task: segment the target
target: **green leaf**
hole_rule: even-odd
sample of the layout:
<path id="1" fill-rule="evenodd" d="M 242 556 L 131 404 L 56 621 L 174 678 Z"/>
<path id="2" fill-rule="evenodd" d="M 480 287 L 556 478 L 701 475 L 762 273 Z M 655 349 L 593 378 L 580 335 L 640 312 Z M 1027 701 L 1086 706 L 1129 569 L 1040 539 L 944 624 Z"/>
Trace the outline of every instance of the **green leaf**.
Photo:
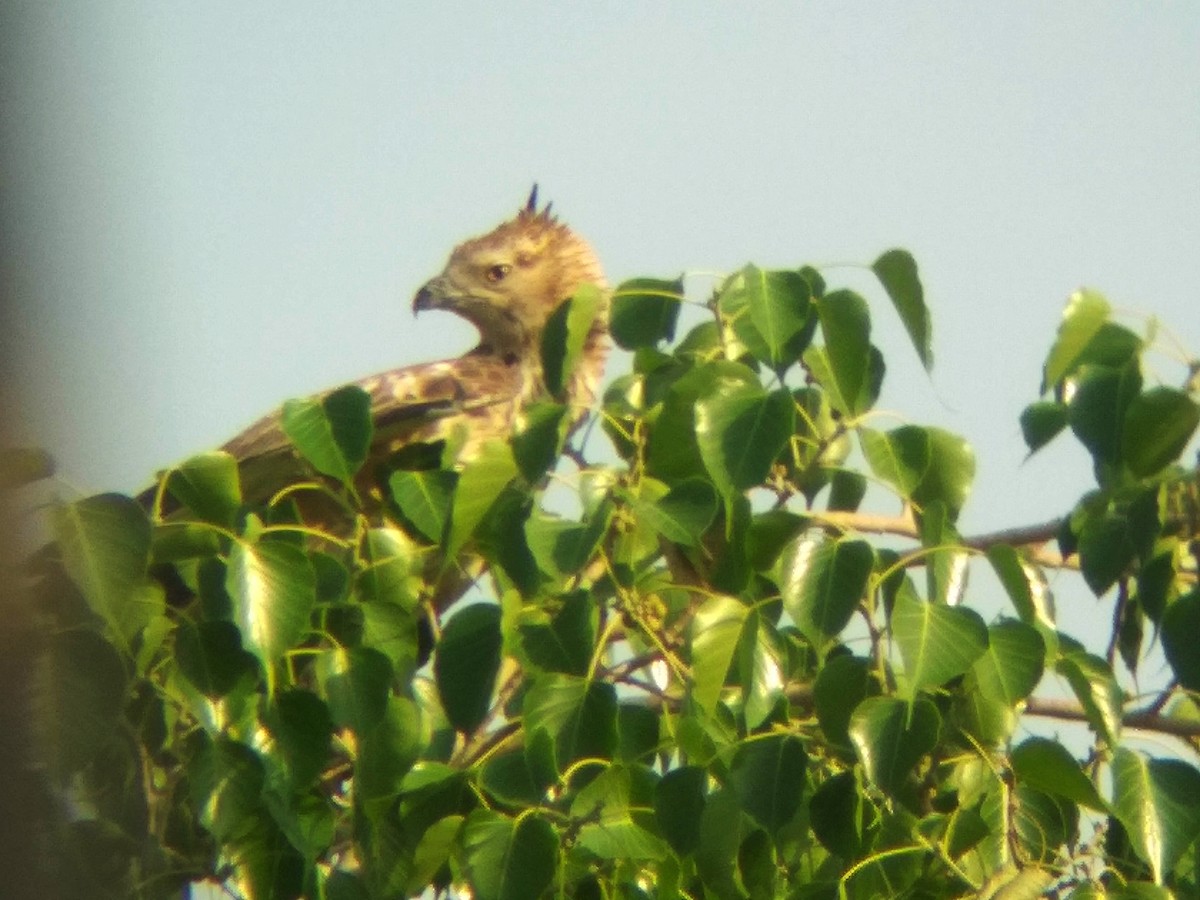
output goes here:
<path id="1" fill-rule="evenodd" d="M 448 538 L 446 542 L 446 566 L 452 565 L 462 548 L 475 532 L 504 489 L 517 473 L 517 466 L 511 449 L 507 444 L 491 443 L 485 445 L 477 458 L 467 465 L 460 475 L 455 493 Z"/>
<path id="2" fill-rule="evenodd" d="M 837 291 L 815 300 L 824 341 L 824 354 L 839 395 L 849 404 L 851 414 L 858 414 L 866 408 L 857 401 L 864 396 L 869 380 L 871 349 L 870 339 L 871 325 L 868 306 L 861 297 L 851 291 Z"/>
<path id="3" fill-rule="evenodd" d="M 320 472 L 348 485 L 365 460 L 373 432 L 370 395 L 355 384 L 334 391 L 319 399 L 288 400 L 283 406 L 281 420 L 283 431 L 309 463 Z"/>
<path id="4" fill-rule="evenodd" d="M 810 802 L 810 815 L 814 834 L 826 849 L 845 860 L 860 859 L 869 848 L 871 838 L 879 827 L 872 822 L 873 812 L 853 771 L 846 771 L 826 779 L 815 791 Z"/>
<path id="5" fill-rule="evenodd" d="M 739 363 L 721 359 L 696 366 L 673 382 L 663 395 L 662 408 L 649 432 L 646 451 L 647 472 L 653 477 L 669 483 L 691 477 L 706 476 L 707 472 L 697 444 L 696 425 L 696 405 L 699 399 L 726 382 L 736 382 L 758 391 L 763 390 L 754 371 Z"/>
<path id="6" fill-rule="evenodd" d="M 660 738 L 661 727 L 659 714 L 653 709 L 624 701 L 619 707 L 617 720 L 619 744 L 617 754 L 619 759 L 628 763 L 648 762 L 664 743 Z"/>
<path id="7" fill-rule="evenodd" d="M 515 460 L 523 478 L 530 484 L 536 484 L 553 466 L 559 455 L 565 434 L 565 425 L 568 421 L 569 407 L 562 404 L 541 402 L 527 405 L 522 409 L 521 416 L 522 422 L 520 431 L 512 437 L 512 447 Z"/>
<path id="8" fill-rule="evenodd" d="M 1078 549 L 1081 571 L 1085 581 L 1097 597 L 1102 596 L 1127 572 L 1136 555 L 1137 529 L 1126 515 L 1118 513 L 1102 513 L 1090 516 L 1084 523 L 1078 539 Z"/>
<path id="9" fill-rule="evenodd" d="M 1176 460 L 1187 446 L 1200 420 L 1200 406 L 1183 392 L 1162 385 L 1151 389 L 1133 399 L 1125 412 L 1122 439 L 1122 459 L 1136 477 L 1149 477 Z"/>
<path id="10" fill-rule="evenodd" d="M 1011 756 L 1011 762 L 1018 781 L 1045 792 L 1059 796 L 1098 812 L 1106 812 L 1106 807 L 1092 783 L 1073 756 L 1058 741 L 1032 736 L 1013 749 Z"/>
<path id="11" fill-rule="evenodd" d="M 587 338 L 603 305 L 603 296 L 599 288 L 591 284 L 584 284 L 552 313 L 543 331 L 541 350 L 544 380 L 549 393 L 556 398 L 561 396 L 566 388 L 582 355 Z"/>
<path id="12" fill-rule="evenodd" d="M 727 497 L 763 482 L 794 430 L 794 401 L 789 391 L 780 390 L 767 394 L 761 387 L 723 379 L 695 404 L 695 432 L 702 459 L 718 490 Z"/>
<path id="13" fill-rule="evenodd" d="M 272 750 L 282 759 L 287 767 L 293 789 L 300 789 L 312 783 L 328 765 L 334 725 L 329 709 L 319 697 L 307 690 L 293 689 L 278 695 L 266 714 L 264 723 L 270 733 L 273 744 Z"/>
<path id="14" fill-rule="evenodd" d="M 587 674 L 593 650 L 598 617 L 598 605 L 587 591 L 576 591 L 564 597 L 562 605 L 549 622 L 524 622 L 518 627 L 522 647 L 531 664 L 545 671 L 582 676 Z"/>
<path id="15" fill-rule="evenodd" d="M 683 766 L 666 773 L 656 787 L 654 801 L 655 819 L 663 835 L 675 851 L 682 856 L 692 852 L 700 841 L 700 825 L 706 801 L 707 772 L 698 766 Z"/>
<path id="16" fill-rule="evenodd" d="M 711 896 L 724 900 L 740 900 L 747 896 L 737 876 L 738 852 L 742 843 L 744 831 L 742 820 L 744 816 L 737 799 L 731 790 L 716 790 L 708 797 L 700 822 L 700 841 L 694 852 L 696 870 L 707 889 L 705 896 Z"/>
<path id="17" fill-rule="evenodd" d="M 1039 624 L 1052 629 L 1055 624 L 1054 604 L 1048 583 L 1043 572 L 1029 562 L 1014 548 L 1005 544 L 997 544 L 987 548 L 986 555 L 1021 620 L 1027 624 Z"/>
<path id="18" fill-rule="evenodd" d="M 1149 864 L 1156 883 L 1161 884 L 1200 833 L 1200 771 L 1180 760 L 1156 758 L 1147 759 L 1128 749 L 1118 748 L 1112 760 L 1113 795 L 1112 808 L 1127 832 L 1138 855 Z"/>
<path id="19" fill-rule="evenodd" d="M 543 572 L 563 578 L 577 573 L 587 565 L 607 532 L 611 514 L 611 506 L 605 503 L 600 510 L 583 522 L 573 522 L 546 515 L 535 515 L 530 518 L 525 529 L 529 547 Z"/>
<path id="20" fill-rule="evenodd" d="M 871 662 L 864 658 L 841 654 L 830 659 L 818 674 L 813 691 L 814 700 L 818 721 L 828 742 L 835 746 L 849 748 L 850 742 L 848 730 L 852 713 L 864 699 L 880 694 L 879 682 L 873 677 Z"/>
<path id="21" fill-rule="evenodd" d="M 490 707 L 501 657 L 500 609 L 494 605 L 475 604 L 461 609 L 449 619 L 442 634 L 434 661 L 434 672 L 439 694 L 451 724 L 460 732 L 471 734 L 484 720 Z"/>
<path id="22" fill-rule="evenodd" d="M 65 568 L 72 581 L 78 586 L 90 608 L 106 622 L 123 646 L 127 645 L 143 627 L 163 611 L 163 598 L 143 591 L 150 549 L 151 527 L 142 508 L 130 498 L 115 494 L 101 494 L 61 507 L 55 511 L 55 531 Z"/>
<path id="23" fill-rule="evenodd" d="M 729 784 L 743 809 L 757 822 L 771 834 L 775 834 L 794 817 L 800 807 L 805 785 L 807 758 L 801 741 L 793 735 L 773 734 L 765 737 L 753 736 L 740 745 L 730 765 Z"/>
<path id="24" fill-rule="evenodd" d="M 569 808 L 572 818 L 584 822 L 579 833 L 579 843 L 590 853 L 603 860 L 661 860 L 669 854 L 662 839 L 635 823 L 632 808 L 636 802 L 640 819 L 642 809 L 650 799 L 648 795 L 649 781 L 645 779 L 648 769 L 613 766 L 604 770 L 579 791 Z M 639 776 L 638 784 L 634 783 L 634 775 Z"/>
<path id="25" fill-rule="evenodd" d="M 462 828 L 462 844 L 463 864 L 477 900 L 527 900 L 541 895 L 551 882 L 555 871 L 559 845 L 558 835 L 548 821 L 540 815 L 525 816 L 516 821 L 487 810 L 479 809 L 467 816 Z"/>
<path id="26" fill-rule="evenodd" d="M 534 806 L 540 802 L 545 792 L 545 786 L 536 782 L 525 753 L 517 750 L 490 757 L 483 766 L 480 778 L 481 787 L 493 798 L 507 805 L 514 806 Z"/>
<path id="27" fill-rule="evenodd" d="M 841 511 L 852 512 L 857 511 L 865 495 L 867 487 L 867 478 L 860 472 L 842 469 L 838 469 L 833 472 L 830 483 L 830 490 L 826 506 L 829 511 Z"/>
<path id="28" fill-rule="evenodd" d="M 392 473 L 389 479 L 389 486 L 392 496 L 404 517 L 430 542 L 439 543 L 443 538 L 450 513 L 457 477 L 455 472 L 444 470 L 429 470 L 411 471 L 402 470 Z"/>
<path id="29" fill-rule="evenodd" d="M 931 370 L 933 363 L 931 343 L 932 326 L 929 311 L 925 303 L 924 296 L 915 261 L 906 250 L 894 249 L 884 253 L 873 263 L 872 268 L 898 312 L 922 363 L 927 371 Z"/>
<path id="30" fill-rule="evenodd" d="M 838 382 L 826 347 L 814 345 L 806 350 L 803 357 L 804 363 L 812 379 L 825 391 L 830 406 L 843 417 L 856 419 L 875 404 L 879 397 L 885 372 L 885 363 L 881 352 L 874 346 L 869 347 L 865 368 L 865 374 L 859 386 L 859 394 L 849 397 L 842 393 L 844 386 Z"/>
<path id="31" fill-rule="evenodd" d="M 257 664 L 255 658 L 243 649 L 241 633 L 233 623 L 226 621 L 208 621 L 195 624 L 185 622 L 181 623 L 176 634 L 175 657 L 181 672 L 200 692 L 211 699 L 219 698 L 229 693 L 243 676 L 257 674 Z"/>
<path id="32" fill-rule="evenodd" d="M 756 729 L 772 714 L 784 696 L 785 674 L 788 658 L 786 646 L 772 624 L 757 609 L 752 611 L 745 624 L 739 641 L 739 681 L 743 689 L 743 712 L 747 729 Z"/>
<path id="33" fill-rule="evenodd" d="M 1041 389 L 1042 394 L 1056 385 L 1071 372 L 1076 362 L 1111 315 L 1111 307 L 1102 295 L 1086 289 L 1073 293 L 1064 312 L 1055 343 L 1047 356 Z"/>
<path id="34" fill-rule="evenodd" d="M 1060 854 L 1065 844 L 1074 844 L 1078 837 L 1078 807 L 1057 797 L 1019 784 L 1013 794 L 1013 808 L 1012 819 L 1016 839 L 1021 852 L 1032 861 L 1044 864 L 1051 864 L 1062 858 Z"/>
<path id="35" fill-rule="evenodd" d="M 719 699 L 750 608 L 731 597 L 718 595 L 706 600 L 696 612 L 691 629 L 692 697 L 701 708 L 710 712 L 714 710 Z"/>
<path id="36" fill-rule="evenodd" d="M 778 579 L 785 609 L 792 618 L 800 632 L 818 649 L 823 649 L 841 633 L 865 596 L 867 583 L 874 563 L 874 553 L 869 543 L 860 540 L 823 541 L 803 534 L 785 548 L 779 559 Z"/>
<path id="37" fill-rule="evenodd" d="M 224 586 L 233 602 L 235 622 L 241 630 L 243 646 L 260 659 L 268 669 L 287 651 L 295 646 L 310 629 L 310 616 L 316 600 L 316 582 L 313 568 L 305 553 L 293 544 L 271 541 L 252 545 L 239 541 L 231 548 Z"/>
<path id="38" fill-rule="evenodd" d="M 217 451 L 193 456 L 168 474 L 167 489 L 175 498 L 202 520 L 225 526 L 233 525 L 242 502 L 242 496 L 237 461 L 231 454 L 221 451 Z"/>
<path id="39" fill-rule="evenodd" d="M 660 340 L 669 342 L 674 339 L 676 323 L 683 298 L 683 279 L 671 281 L 646 278 L 636 278 L 621 283 L 613 294 L 609 323 L 610 332 L 618 345 L 628 350 L 655 346 Z"/>
<path id="40" fill-rule="evenodd" d="M 1110 667 L 1099 657 L 1089 653 L 1064 639 L 1055 671 L 1066 678 L 1083 708 L 1089 724 L 1099 737 L 1111 747 L 1116 747 L 1121 726 L 1123 694 Z"/>
<path id="41" fill-rule="evenodd" d="M 415 544 L 402 532 L 394 528 L 374 528 L 367 531 L 362 546 L 363 565 L 355 574 L 355 588 L 362 600 L 368 603 L 376 602 L 396 605 L 408 612 L 414 612 L 419 604 L 420 578 L 423 565 Z"/>
<path id="42" fill-rule="evenodd" d="M 718 512 L 718 497 L 711 484 L 702 478 L 688 478 L 679 482 L 664 495 L 653 502 L 640 502 L 636 504 L 637 517 L 659 534 L 675 543 L 687 546 L 696 546 Z"/>
<path id="43" fill-rule="evenodd" d="M 438 820 L 422 834 L 413 853 L 413 871 L 407 882 L 406 896 L 419 896 L 447 863 L 450 859 L 452 851 L 457 844 L 464 817 L 460 815 L 450 815 Z M 370 896 L 364 891 L 363 896 L 352 900 L 370 900 Z M 327 890 L 326 900 L 339 900 L 336 898 L 330 897 Z"/>
<path id="44" fill-rule="evenodd" d="M 859 432 L 861 446 L 871 468 L 876 475 L 895 487 L 900 496 L 921 507 L 939 501 L 945 505 L 952 523 L 965 503 L 970 491 L 975 471 L 974 453 L 968 444 L 958 436 L 936 427 L 902 426 L 886 433 L 863 428 Z"/>
<path id="45" fill-rule="evenodd" d="M 198 810 L 200 823 L 219 840 L 233 839 L 253 826 L 263 806 L 264 771 L 261 759 L 247 745 L 225 738 L 206 742 L 189 761 L 187 783 L 191 793 L 193 807 Z"/>
<path id="46" fill-rule="evenodd" d="M 393 695 L 386 698 L 387 702 L 382 719 L 369 729 L 357 736 L 357 756 L 354 769 L 354 790 L 356 799 L 368 806 L 375 800 L 390 802 L 400 791 L 403 780 L 422 752 L 429 749 L 425 730 L 432 724 L 434 728 L 445 727 L 435 703 L 423 702 L 421 709 L 411 700 Z"/>
<path id="47" fill-rule="evenodd" d="M 868 778 L 878 787 L 886 792 L 894 794 L 903 786 L 908 776 L 922 757 L 931 752 L 937 743 L 941 722 L 937 709 L 930 700 L 922 699 L 911 702 L 889 697 L 872 697 L 861 702 L 852 713 L 849 728 L 849 735 Z"/>
<path id="48" fill-rule="evenodd" d="M 1019 418 L 1024 439 L 1031 454 L 1047 444 L 1063 430 L 1068 423 L 1068 408 L 1066 404 L 1049 401 L 1038 401 L 1026 407 Z"/>
<path id="49" fill-rule="evenodd" d="M 902 592 L 897 598 L 891 621 L 892 632 L 904 661 L 908 684 L 906 695 L 912 697 L 923 688 L 940 685 L 965 672 L 984 654 L 988 647 L 988 631 L 982 619 L 973 610 L 924 602 L 910 593 Z"/>
<path id="50" fill-rule="evenodd" d="M 545 674 L 537 677 L 526 694 L 523 708 L 526 733 L 532 735 L 543 731 L 553 742 L 556 764 L 560 772 L 577 759 L 591 757 L 610 759 L 617 746 L 617 700 L 614 685 L 557 674 Z"/>
<path id="51" fill-rule="evenodd" d="M 1080 369 L 1068 411 L 1068 421 L 1073 432 L 1094 458 L 1097 470 L 1097 479 L 1102 485 L 1108 483 L 1107 468 L 1115 468 L 1121 461 L 1123 426 L 1126 411 L 1141 389 L 1142 380 L 1136 359 L 1122 368 L 1087 366 Z"/>
<path id="52" fill-rule="evenodd" d="M 767 356 L 761 360 L 778 371 L 794 363 L 810 340 L 816 323 L 810 286 L 799 272 L 787 271 L 764 271 L 751 265 L 743 269 L 738 284 L 751 321 L 766 345 Z"/>
<path id="53" fill-rule="evenodd" d="M 332 719 L 339 727 L 349 728 L 359 735 L 365 734 L 382 720 L 387 708 L 393 671 L 389 659 L 379 651 L 363 647 L 338 648 L 324 652 L 317 658 L 317 677 L 327 700 Z"/>
<path id="54" fill-rule="evenodd" d="M 1200 590 L 1193 589 L 1167 606 L 1162 619 L 1162 638 L 1165 654 L 1181 686 L 1187 690 L 1200 691 L 1200 640 L 1196 640 L 1200 633 Z"/>
<path id="55" fill-rule="evenodd" d="M 1045 645 L 1038 631 L 1031 626 L 1011 619 L 998 622 L 989 627 L 986 651 L 974 662 L 972 668 L 979 691 L 987 698 L 1012 707 L 1030 695 L 1041 679 L 1045 660 Z"/>

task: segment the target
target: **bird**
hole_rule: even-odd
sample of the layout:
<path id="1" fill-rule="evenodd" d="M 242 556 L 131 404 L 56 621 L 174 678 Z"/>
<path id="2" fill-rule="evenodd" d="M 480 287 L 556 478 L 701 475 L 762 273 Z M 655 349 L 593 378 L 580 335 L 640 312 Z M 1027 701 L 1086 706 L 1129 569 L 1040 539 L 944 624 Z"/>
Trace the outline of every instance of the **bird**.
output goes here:
<path id="1" fill-rule="evenodd" d="M 597 256 L 590 244 L 552 214 L 550 204 L 539 209 L 536 183 L 517 214 L 484 234 L 455 246 L 441 272 L 421 285 L 410 302 L 414 315 L 441 310 L 456 314 L 476 327 L 479 342 L 459 357 L 387 370 L 353 382 L 368 395 L 373 429 L 367 460 L 354 481 L 364 509 L 376 517 L 388 511 L 387 476 L 397 468 L 462 468 L 476 458 L 488 441 L 507 440 L 520 428 L 523 412 L 533 403 L 550 397 L 542 367 L 542 337 L 553 314 L 585 285 L 594 285 L 605 298 L 606 280 Z M 274 411 L 245 429 L 220 448 L 236 460 L 244 508 L 257 508 L 292 485 L 317 478 L 287 437 L 281 411 Z M 580 357 L 555 400 L 565 404 L 575 425 L 596 399 L 609 346 L 603 301 L 583 341 Z M 332 531 L 351 531 L 347 515 L 319 491 L 291 493 L 302 521 Z M 167 474 L 166 491 L 154 487 L 142 495 L 143 504 L 159 516 L 170 516 L 180 504 L 169 497 L 172 482 Z M 331 395 L 335 389 L 316 395 L 318 401 Z M 330 526 L 330 514 L 341 523 Z"/>

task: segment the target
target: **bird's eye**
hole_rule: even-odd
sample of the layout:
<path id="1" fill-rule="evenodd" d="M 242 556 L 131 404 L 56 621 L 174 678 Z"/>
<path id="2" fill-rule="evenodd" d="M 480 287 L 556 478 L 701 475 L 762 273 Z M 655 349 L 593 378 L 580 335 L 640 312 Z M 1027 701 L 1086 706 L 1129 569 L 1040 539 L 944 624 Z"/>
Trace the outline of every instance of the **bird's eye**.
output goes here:
<path id="1" fill-rule="evenodd" d="M 511 270 L 511 265 L 507 264 L 496 264 L 488 268 L 486 272 L 486 277 L 489 282 L 493 283 L 497 283 L 503 280 Z"/>

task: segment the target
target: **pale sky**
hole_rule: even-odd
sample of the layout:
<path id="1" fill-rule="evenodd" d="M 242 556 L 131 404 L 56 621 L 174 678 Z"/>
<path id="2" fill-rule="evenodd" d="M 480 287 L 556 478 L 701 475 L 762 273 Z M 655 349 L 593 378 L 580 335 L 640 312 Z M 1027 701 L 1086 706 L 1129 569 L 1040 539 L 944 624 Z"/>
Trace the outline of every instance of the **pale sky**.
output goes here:
<path id="1" fill-rule="evenodd" d="M 925 379 L 891 309 L 861 270 L 827 269 L 828 282 L 861 288 L 870 301 L 890 374 L 882 405 L 917 423 L 937 424 L 964 435 L 980 457 L 976 490 L 961 523 L 969 533 L 1061 515 L 1090 483 L 1086 458 L 1065 439 L 1025 465 L 1017 415 L 1037 394 L 1041 363 L 1068 294 L 1083 284 L 1103 291 L 1139 331 L 1153 313 L 1195 354 L 1200 343 L 1200 4 L 1052 3 L 559 4 L 555 3 L 353 5 L 135 2 L 116 4 L 30 2 L 4 13 L 2 96 L 5 321 L 0 322 L 0 372 L 18 440 L 45 446 L 59 459 L 62 497 L 146 486 L 155 470 L 219 444 L 282 401 L 390 367 L 458 354 L 473 343 L 470 328 L 443 314 L 411 318 L 409 299 L 459 239 L 488 230 L 519 207 L 535 179 L 564 219 L 594 244 L 613 284 L 631 276 L 728 271 L 742 265 L 865 264 L 895 245 L 916 254 L 934 318 L 935 371 Z M 1162 377 L 1179 378 L 1164 356 Z"/>

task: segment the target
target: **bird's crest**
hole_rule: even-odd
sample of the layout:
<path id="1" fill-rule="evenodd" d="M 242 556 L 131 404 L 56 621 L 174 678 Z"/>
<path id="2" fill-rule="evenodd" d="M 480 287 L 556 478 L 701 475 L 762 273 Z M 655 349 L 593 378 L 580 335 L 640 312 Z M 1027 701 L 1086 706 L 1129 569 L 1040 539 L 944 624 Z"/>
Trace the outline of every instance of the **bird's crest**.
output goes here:
<path id="1" fill-rule="evenodd" d="M 557 224 L 557 220 L 551 215 L 552 202 L 547 204 L 540 212 L 537 207 L 538 201 L 538 185 L 535 181 L 525 205 L 518 215 L 518 219 L 526 221 L 539 220 L 547 225 Z"/>

